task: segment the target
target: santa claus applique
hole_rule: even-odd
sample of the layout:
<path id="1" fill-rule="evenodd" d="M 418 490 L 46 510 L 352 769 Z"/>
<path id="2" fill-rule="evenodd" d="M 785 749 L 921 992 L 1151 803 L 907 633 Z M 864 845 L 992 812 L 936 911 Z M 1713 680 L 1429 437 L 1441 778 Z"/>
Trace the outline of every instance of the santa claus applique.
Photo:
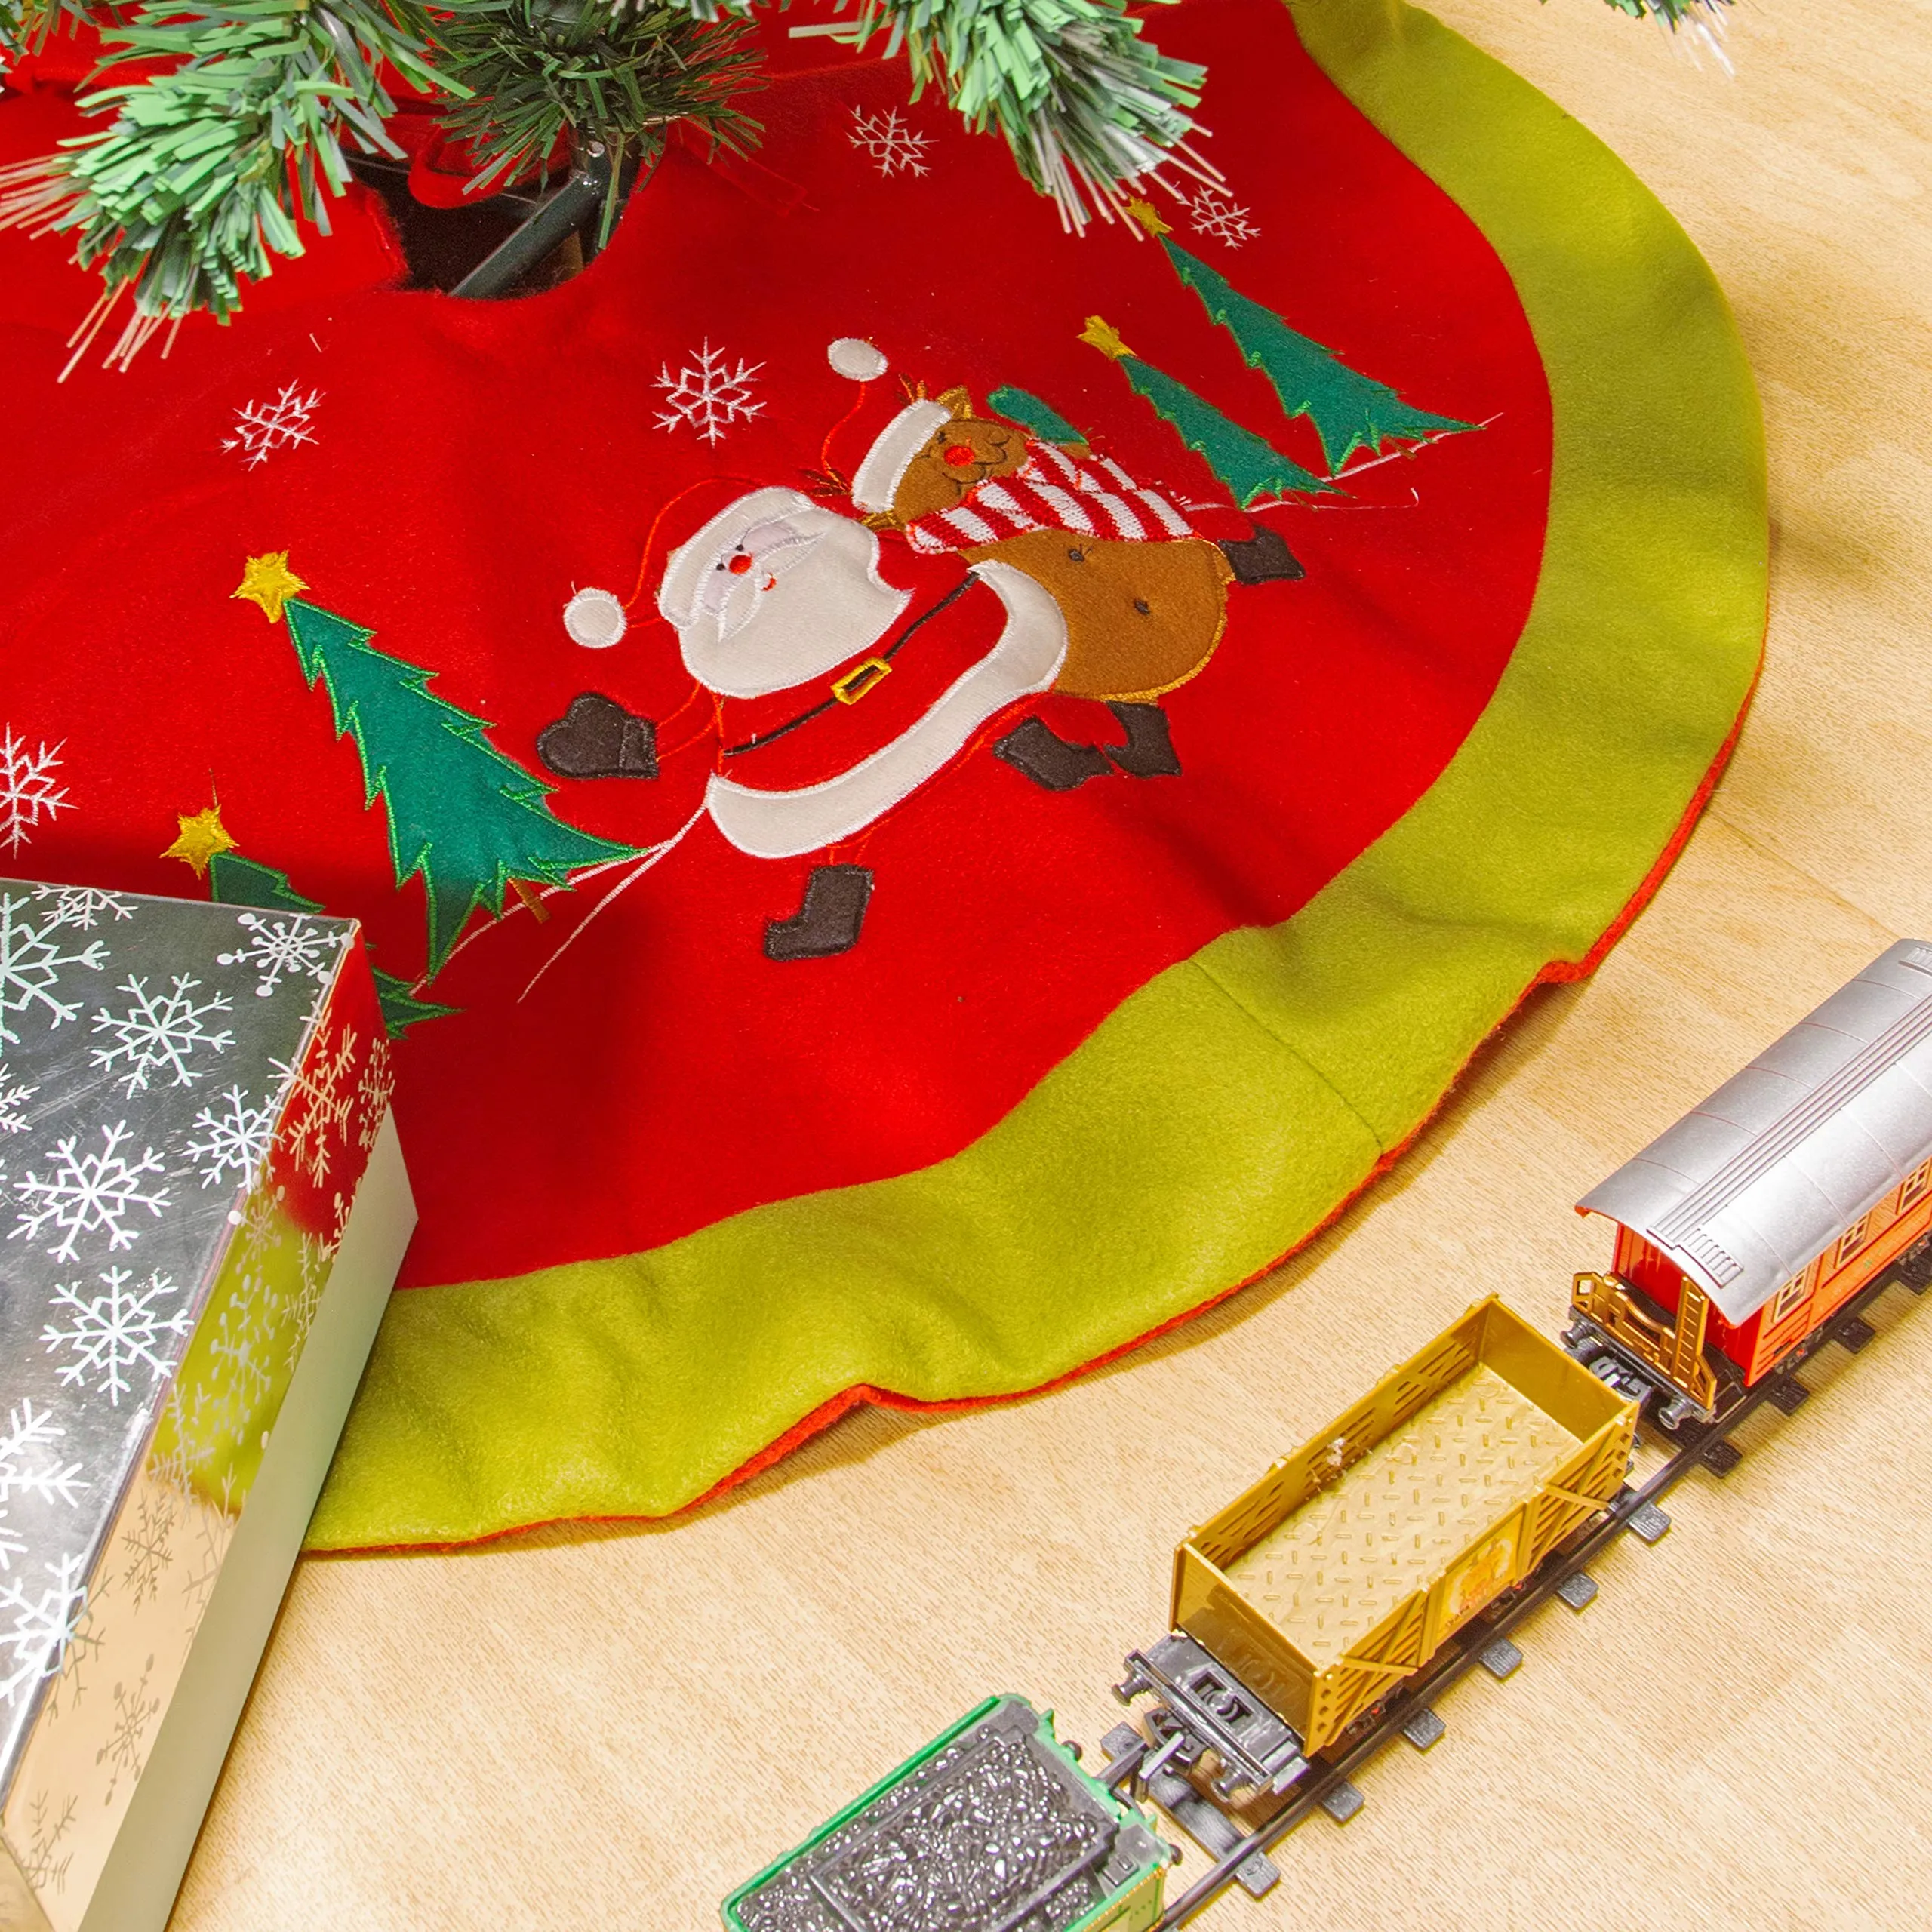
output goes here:
<path id="1" fill-rule="evenodd" d="M 1220 639 L 1228 586 L 1299 577 L 1301 569 L 1273 531 L 1219 542 L 1199 534 L 1188 510 L 1079 444 L 1063 448 L 974 410 L 964 391 L 906 401 L 872 441 L 851 481 L 854 515 L 786 486 L 752 489 L 711 517 L 668 558 L 656 598 L 712 717 L 675 749 L 707 744 L 715 761 L 702 808 L 728 842 L 752 857 L 780 860 L 816 854 L 798 912 L 767 924 L 764 952 L 774 961 L 832 957 L 857 943 L 874 884 L 872 871 L 836 854 L 958 758 L 1006 715 L 1048 691 L 1105 701 L 1128 735 L 1120 745 L 1069 743 L 1037 716 L 1026 716 L 992 743 L 993 752 L 1045 789 L 1063 792 L 1112 771 L 1138 777 L 1177 775 L 1181 770 L 1158 698 L 1198 672 Z M 584 693 L 537 741 L 542 762 L 561 777 L 657 777 L 658 726 L 600 694 Z M 625 627 L 622 608 L 607 592 L 586 591 L 571 600 L 565 623 L 581 643 L 614 643 Z M 831 353 L 841 374 L 881 374 L 885 365 L 869 344 L 841 341 Z M 883 568 L 880 532 L 895 534 L 890 570 Z"/>

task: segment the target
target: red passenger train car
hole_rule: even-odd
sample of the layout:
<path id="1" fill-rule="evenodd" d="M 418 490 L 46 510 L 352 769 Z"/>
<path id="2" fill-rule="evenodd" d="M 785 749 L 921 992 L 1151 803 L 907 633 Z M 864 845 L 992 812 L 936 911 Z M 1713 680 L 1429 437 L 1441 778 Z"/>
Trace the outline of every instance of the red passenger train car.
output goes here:
<path id="1" fill-rule="evenodd" d="M 1756 1383 L 1879 1275 L 1893 1268 L 1915 1289 L 1932 1281 L 1932 943 L 1900 941 L 1744 1069 L 1578 1203 L 1579 1213 L 1604 1214 L 1617 1226 L 1611 1271 L 1576 1277 L 1566 1345 L 1609 1382 L 1654 1401 L 1654 1414 L 1668 1426 L 1714 1414 L 1729 1391 Z"/>

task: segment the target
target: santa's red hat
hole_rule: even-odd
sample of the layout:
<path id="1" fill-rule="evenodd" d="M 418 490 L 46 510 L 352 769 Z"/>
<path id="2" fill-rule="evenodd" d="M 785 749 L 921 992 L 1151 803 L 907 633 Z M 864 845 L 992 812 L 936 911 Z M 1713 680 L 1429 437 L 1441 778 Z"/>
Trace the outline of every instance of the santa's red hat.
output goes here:
<path id="1" fill-rule="evenodd" d="M 870 442 L 852 478 L 851 501 L 863 512 L 890 512 L 908 468 L 938 427 L 949 420 L 951 411 L 943 404 L 921 398 L 906 401 L 880 424 L 875 412 L 869 411 L 863 386 L 860 401 L 839 427 L 871 415 L 875 425 Z M 836 372 L 866 386 L 888 372 L 888 360 L 872 343 L 859 337 L 843 337 L 828 346 L 827 360 Z"/>

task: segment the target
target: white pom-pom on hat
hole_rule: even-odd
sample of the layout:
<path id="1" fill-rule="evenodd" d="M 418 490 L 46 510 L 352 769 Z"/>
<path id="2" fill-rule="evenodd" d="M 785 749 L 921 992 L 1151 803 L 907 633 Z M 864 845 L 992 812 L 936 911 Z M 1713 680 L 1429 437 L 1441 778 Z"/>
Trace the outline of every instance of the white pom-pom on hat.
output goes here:
<path id="1" fill-rule="evenodd" d="M 564 608 L 562 623 L 571 640 L 586 648 L 601 649 L 615 646 L 625 635 L 628 622 L 623 606 L 614 593 L 600 588 L 586 587 L 575 592 Z"/>
<path id="2" fill-rule="evenodd" d="M 869 382 L 884 375 L 890 367 L 887 358 L 873 343 L 863 339 L 848 337 L 836 339 L 828 346 L 827 359 L 834 372 L 853 381 Z"/>

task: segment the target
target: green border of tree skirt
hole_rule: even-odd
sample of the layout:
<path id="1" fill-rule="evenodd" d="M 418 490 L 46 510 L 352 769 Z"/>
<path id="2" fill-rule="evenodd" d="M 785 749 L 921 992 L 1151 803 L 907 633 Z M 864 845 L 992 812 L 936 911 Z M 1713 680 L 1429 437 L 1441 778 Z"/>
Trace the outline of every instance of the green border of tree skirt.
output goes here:
<path id="1" fill-rule="evenodd" d="M 1725 747 L 1755 675 L 1764 620 L 1767 545 L 1761 425 L 1752 379 L 1724 299 L 1694 246 L 1608 149 L 1522 79 L 1401 0 L 1297 0 L 1302 38 L 1342 91 L 1477 221 L 1515 278 L 1546 367 L 1555 440 L 1547 548 L 1531 617 L 1491 701 L 1441 777 L 1401 821 L 1285 923 L 1228 934 L 1134 992 L 1001 1122 L 956 1156 L 909 1175 L 766 1205 L 645 1254 L 395 1297 L 309 1537 L 319 1549 L 457 1542 L 550 1518 L 663 1515 L 689 1503 L 856 1388 L 924 1401 L 993 1398 L 1038 1388 L 1198 1308 L 1301 1244 L 1418 1128 L 1475 1050 L 1540 977 L 1582 963 L 1651 881 Z"/>

